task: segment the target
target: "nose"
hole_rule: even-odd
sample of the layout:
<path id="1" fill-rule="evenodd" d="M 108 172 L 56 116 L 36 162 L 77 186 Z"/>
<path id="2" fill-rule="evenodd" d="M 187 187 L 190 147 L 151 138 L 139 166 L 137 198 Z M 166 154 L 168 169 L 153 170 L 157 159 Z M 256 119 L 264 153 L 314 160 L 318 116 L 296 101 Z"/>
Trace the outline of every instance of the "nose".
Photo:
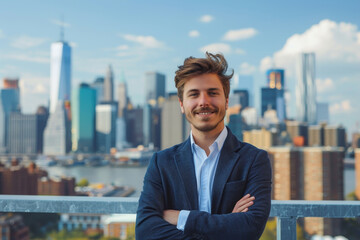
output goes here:
<path id="1" fill-rule="evenodd" d="M 210 101 L 210 99 L 208 95 L 209 94 L 204 93 L 200 94 L 199 101 L 199 103 L 200 107 L 204 107 L 209 105 Z"/>

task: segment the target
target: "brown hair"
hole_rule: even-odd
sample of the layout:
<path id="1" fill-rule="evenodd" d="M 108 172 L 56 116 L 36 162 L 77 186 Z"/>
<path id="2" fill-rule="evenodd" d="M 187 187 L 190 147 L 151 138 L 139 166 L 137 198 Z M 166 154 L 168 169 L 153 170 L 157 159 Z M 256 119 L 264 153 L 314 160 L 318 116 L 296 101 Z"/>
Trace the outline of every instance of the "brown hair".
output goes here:
<path id="1" fill-rule="evenodd" d="M 178 70 L 175 73 L 175 85 L 178 91 L 178 96 L 181 101 L 183 101 L 183 92 L 185 83 L 191 78 L 204 74 L 216 74 L 219 78 L 222 84 L 224 91 L 225 97 L 228 98 L 230 90 L 230 80 L 234 73 L 233 69 L 229 75 L 226 75 L 227 69 L 228 69 L 228 65 L 226 60 L 222 54 L 213 54 L 206 52 L 206 58 L 199 58 L 189 57 L 184 60 L 184 65 L 178 66 Z"/>

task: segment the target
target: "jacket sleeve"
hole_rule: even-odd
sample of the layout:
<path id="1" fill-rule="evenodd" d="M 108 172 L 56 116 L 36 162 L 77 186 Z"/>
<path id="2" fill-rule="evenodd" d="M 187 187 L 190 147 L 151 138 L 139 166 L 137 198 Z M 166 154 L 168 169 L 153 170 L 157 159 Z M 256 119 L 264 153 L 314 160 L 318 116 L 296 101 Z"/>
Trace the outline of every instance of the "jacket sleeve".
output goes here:
<path id="1" fill-rule="evenodd" d="M 143 190 L 139 199 L 139 204 L 137 212 L 136 225 L 136 240 L 151 239 L 185 239 L 187 238 L 183 231 L 179 230 L 173 225 L 169 223 L 163 219 L 164 203 L 164 193 L 162 185 L 161 177 L 157 163 L 157 153 L 155 153 L 150 161 L 146 174 L 145 174 Z"/>
<path id="2" fill-rule="evenodd" d="M 213 214 L 200 211 L 190 211 L 190 213 L 185 226 L 185 234 L 196 234 L 205 239 L 245 239 L 250 240 L 255 239 L 259 239 L 264 229 L 270 212 L 271 202 L 271 167 L 269 159 L 265 151 L 261 150 L 256 156 L 254 161 L 249 170 L 245 192 L 245 194 L 249 193 L 255 197 L 254 205 L 251 206 L 247 212 L 243 213 Z"/>

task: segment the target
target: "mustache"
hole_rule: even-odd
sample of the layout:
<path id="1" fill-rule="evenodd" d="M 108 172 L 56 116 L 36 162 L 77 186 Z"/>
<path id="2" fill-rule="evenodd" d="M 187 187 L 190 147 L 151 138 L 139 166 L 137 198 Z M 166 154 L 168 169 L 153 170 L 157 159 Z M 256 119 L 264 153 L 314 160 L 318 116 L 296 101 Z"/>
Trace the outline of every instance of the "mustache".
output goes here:
<path id="1" fill-rule="evenodd" d="M 194 109 L 193 113 L 197 114 L 195 113 L 208 112 L 217 112 L 218 110 L 218 108 L 205 107 L 202 107 Z"/>

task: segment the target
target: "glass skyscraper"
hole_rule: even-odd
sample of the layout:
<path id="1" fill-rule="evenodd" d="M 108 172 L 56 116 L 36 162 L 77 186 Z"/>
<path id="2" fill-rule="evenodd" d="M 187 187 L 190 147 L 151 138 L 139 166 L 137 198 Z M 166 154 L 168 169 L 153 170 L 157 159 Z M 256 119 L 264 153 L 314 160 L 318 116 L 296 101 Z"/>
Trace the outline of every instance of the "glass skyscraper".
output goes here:
<path id="1" fill-rule="evenodd" d="M 72 97 L 71 101 L 72 105 L 71 110 L 72 114 L 72 132 L 72 151 L 74 152 L 91 153 L 95 151 L 94 147 L 95 141 L 95 118 L 96 96 L 96 90 L 92 88 L 87 84 L 82 83 L 79 88 L 72 92 Z"/>
<path id="2" fill-rule="evenodd" d="M 9 125 L 9 121 L 10 113 L 13 112 L 20 112 L 20 104 L 19 89 L 17 88 L 9 88 L 5 89 L 1 89 L 0 92 L 0 152 L 5 154 L 8 150 L 8 145 Z"/>
<path id="3" fill-rule="evenodd" d="M 118 106 L 117 102 L 104 102 L 96 105 L 96 143 L 97 151 L 101 153 L 110 153 L 110 150 L 116 146 L 116 126 L 117 112 Z"/>
<path id="4" fill-rule="evenodd" d="M 302 53 L 299 58 L 297 69 L 297 75 L 296 98 L 297 111 L 298 117 L 298 121 L 305 122 L 309 124 L 316 124 L 317 115 L 316 106 L 316 96 L 315 73 L 315 53 Z"/>
<path id="5" fill-rule="evenodd" d="M 59 100 L 63 101 L 69 101 L 71 94 L 71 48 L 68 43 L 63 41 L 59 41 L 51 44 L 51 57 L 50 80 L 50 113 L 54 112 L 56 107 Z"/>
<path id="6" fill-rule="evenodd" d="M 161 97 L 165 98 L 165 75 L 155 72 L 147 72 L 145 82 L 146 80 L 145 86 L 146 84 L 146 103 L 150 103 L 148 102 L 151 101 L 150 104 L 155 105 L 151 103 L 154 101 L 157 103 L 159 97 Z"/>

